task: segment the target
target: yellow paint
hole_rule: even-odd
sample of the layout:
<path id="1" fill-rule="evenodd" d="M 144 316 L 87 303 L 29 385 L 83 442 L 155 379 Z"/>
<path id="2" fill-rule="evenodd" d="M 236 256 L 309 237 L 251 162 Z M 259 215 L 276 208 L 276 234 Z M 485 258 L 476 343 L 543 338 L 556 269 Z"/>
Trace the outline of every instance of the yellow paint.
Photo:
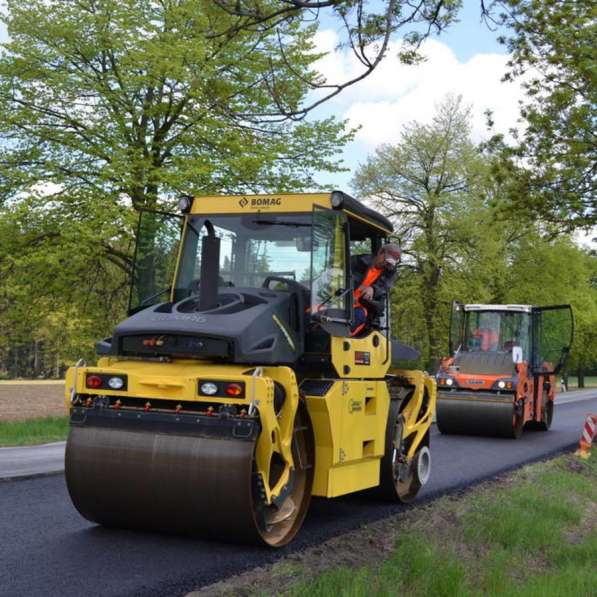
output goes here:
<path id="1" fill-rule="evenodd" d="M 312 212 L 314 205 L 331 208 L 331 193 L 293 194 L 279 194 L 251 195 L 213 196 L 201 196 L 194 198 L 190 214 L 229 214 L 267 212 L 289 213 L 294 212 Z"/>
<path id="2" fill-rule="evenodd" d="M 413 390 L 413 394 L 401 412 L 404 418 L 404 428 L 403 437 L 414 436 L 407 455 L 408 460 L 415 455 L 432 423 L 432 417 L 436 406 L 437 392 L 435 379 L 424 372 L 415 370 L 401 370 L 397 369 L 391 371 L 391 375 L 396 375 L 404 380 L 403 385 Z M 426 408 L 422 408 L 425 392 L 428 397 Z"/>
<path id="3" fill-rule="evenodd" d="M 199 363 L 191 360 L 166 363 L 137 361 L 108 357 L 100 359 L 96 367 L 71 368 L 67 371 L 65 387 L 65 399 L 67 406 L 71 405 L 71 390 L 74 384 L 76 394 L 91 396 L 99 394 L 124 398 L 150 399 L 154 408 L 159 408 L 159 400 L 188 401 L 242 405 L 248 409 L 253 402 L 259 417 L 262 431 L 257 441 L 255 455 L 257 472 L 262 476 L 267 503 L 276 497 L 287 483 L 294 465 L 291 450 L 294 419 L 299 402 L 298 385 L 293 370 L 287 367 L 267 367 L 262 369 L 260 375 L 255 375 L 255 368 L 244 365 L 223 365 Z M 202 396 L 198 394 L 199 380 L 245 382 L 245 398 Z M 127 391 L 87 389 L 85 383 L 86 375 L 93 374 L 127 375 Z M 278 453 L 285 465 L 275 484 L 270 485 L 270 466 L 273 453 Z M 274 381 L 280 383 L 286 391 L 286 399 L 278 416 L 274 409 Z"/>
<path id="4" fill-rule="evenodd" d="M 337 337 L 331 337 L 331 348 L 332 362 L 339 377 L 353 379 L 367 378 L 372 379 L 379 379 L 384 377 L 389 368 L 391 360 L 390 355 L 391 351 L 387 345 L 387 339 L 376 329 L 363 338 Z M 369 365 L 355 364 L 356 351 L 369 353 Z"/>
<path id="5" fill-rule="evenodd" d="M 368 219 L 363 218 L 363 217 L 358 215 L 351 211 L 347 210 L 343 210 L 349 217 L 360 221 L 381 231 L 386 235 L 393 233 L 391 230 L 378 224 L 378 223 Z"/>
<path id="6" fill-rule="evenodd" d="M 359 380 L 345 379 L 336 381 L 325 396 L 306 396 L 307 407 L 314 429 L 316 450 L 313 495 L 325 497 L 334 497 L 379 485 L 380 464 L 385 448 L 385 437 L 390 401 L 390 397 L 385 379 L 375 380 Z M 404 419 L 404 437 L 412 439 L 407 455 L 408 460 L 412 459 L 420 447 L 430 427 L 436 398 L 435 380 L 422 371 L 396 370 L 391 373 L 398 376 L 397 383 L 412 391 L 411 397 L 405 402 L 402 412 Z M 424 407 L 423 401 L 425 390 L 429 397 Z"/>
<path id="7" fill-rule="evenodd" d="M 326 497 L 333 497 L 375 486 L 379 483 L 379 464 L 384 452 L 385 434 L 389 405 L 389 395 L 385 381 L 337 380 L 325 396 L 306 396 L 308 410 L 314 429 L 316 450 L 315 457 L 315 472 L 313 494 Z"/>

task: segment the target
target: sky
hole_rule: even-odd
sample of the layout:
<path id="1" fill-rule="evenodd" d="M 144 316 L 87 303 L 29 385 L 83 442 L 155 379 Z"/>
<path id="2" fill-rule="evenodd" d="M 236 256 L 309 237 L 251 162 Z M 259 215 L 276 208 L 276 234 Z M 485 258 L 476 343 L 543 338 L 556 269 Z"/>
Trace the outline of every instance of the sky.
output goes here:
<path id="1" fill-rule="evenodd" d="M 459 15 L 459 22 L 452 25 L 439 36 L 434 36 L 423 44 L 422 53 L 426 59 L 422 64 L 411 66 L 401 65 L 397 57 L 398 39 L 393 44 L 385 59 L 369 77 L 344 91 L 338 96 L 313 113 L 313 118 L 321 118 L 332 114 L 348 120 L 350 125 L 360 127 L 355 140 L 344 148 L 342 156 L 349 172 L 330 175 L 322 173 L 315 177 L 318 183 L 350 191 L 350 182 L 357 167 L 382 143 L 397 143 L 406 124 L 415 120 L 423 124 L 430 121 L 437 105 L 449 94 L 462 95 L 465 104 L 472 108 L 470 125 L 473 139 L 479 141 L 488 138 L 485 111 L 492 110 L 496 132 L 507 133 L 509 129 L 516 126 L 519 113 L 518 102 L 523 97 L 520 82 L 508 83 L 501 80 L 506 71 L 508 56 L 505 48 L 497 42 L 497 33 L 480 20 L 480 0 L 464 0 L 464 5 Z M 333 52 L 338 39 L 337 24 L 323 23 L 317 35 L 318 47 L 331 52 L 318 65 L 319 70 L 332 82 L 345 80 L 358 71 L 358 66 L 350 51 Z"/>

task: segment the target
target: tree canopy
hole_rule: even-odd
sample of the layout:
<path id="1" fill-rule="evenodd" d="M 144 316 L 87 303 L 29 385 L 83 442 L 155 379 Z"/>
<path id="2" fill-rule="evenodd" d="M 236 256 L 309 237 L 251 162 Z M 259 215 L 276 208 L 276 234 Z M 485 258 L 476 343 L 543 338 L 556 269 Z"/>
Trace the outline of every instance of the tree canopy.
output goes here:
<path id="1" fill-rule="evenodd" d="M 308 81 L 315 76 L 311 66 L 318 57 L 313 46 L 314 28 L 287 21 L 271 31 L 229 30 L 233 18 L 210 3 L 195 0 L 159 1 L 79 0 L 33 0 L 27 3 L 8 0 L 4 19 L 10 35 L 0 59 L 0 162 L 3 167 L 0 182 L 1 198 L 14 197 L 38 183 L 52 183 L 60 196 L 118 201 L 124 198 L 137 207 L 153 205 L 177 192 L 247 190 L 263 188 L 297 189 L 312 182 L 312 172 L 338 169 L 334 156 L 347 138 L 343 123 L 332 119 L 306 122 L 272 121 L 282 101 L 290 108 L 296 108 L 309 90 Z M 281 41 L 285 53 L 278 51 Z"/>
<path id="2" fill-rule="evenodd" d="M 77 351 L 88 353 L 96 339 L 124 315 L 136 209 L 168 207 L 179 193 L 222 193 L 282 189 L 289 191 L 316 186 L 312 173 L 339 170 L 338 151 L 351 134 L 337 118 L 296 122 L 283 115 L 284 110 L 297 108 L 310 91 L 309 82 L 318 76 L 312 67 L 319 56 L 312 41 L 316 27 L 289 20 L 272 29 L 235 29 L 236 18 L 209 2 L 198 0 L 33 0 L 27 3 L 7 0 L 3 18 L 10 36 L 0 52 L 0 227 L 7 232 L 0 241 L 0 343 L 18 357 L 21 343 L 52 343 L 64 358 L 73 358 Z"/>
<path id="3" fill-rule="evenodd" d="M 432 367 L 447 351 L 448 319 L 452 301 L 501 304 L 518 303 L 538 305 L 571 303 L 576 317 L 576 336 L 569 368 L 581 370 L 597 367 L 595 332 L 597 325 L 597 288 L 595 284 L 596 256 L 578 247 L 565 234 L 548 239 L 537 221 L 508 208 L 504 193 L 510 186 L 492 177 L 492 159 L 471 141 L 468 124 L 468 109 L 458 98 L 448 97 L 440 104 L 431 124 L 412 122 L 404 131 L 398 144 L 381 146 L 358 170 L 354 180 L 354 188 L 394 222 L 397 237 L 403 248 L 404 258 L 400 275 L 394 289 L 394 331 L 397 337 L 422 349 L 422 365 Z"/>
<path id="4" fill-rule="evenodd" d="M 517 181 L 511 188 L 511 202 L 516 208 L 537 214 L 568 229 L 597 224 L 597 138 L 595 130 L 597 119 L 597 60 L 594 47 L 597 36 L 597 13 L 594 3 L 578 0 L 504 0 L 498 3 L 504 11 L 496 18 L 508 28 L 502 39 L 511 54 L 507 79 L 520 78 L 527 95 L 521 105 L 522 127 L 514 144 L 502 146 L 502 159 L 498 170 Z"/>

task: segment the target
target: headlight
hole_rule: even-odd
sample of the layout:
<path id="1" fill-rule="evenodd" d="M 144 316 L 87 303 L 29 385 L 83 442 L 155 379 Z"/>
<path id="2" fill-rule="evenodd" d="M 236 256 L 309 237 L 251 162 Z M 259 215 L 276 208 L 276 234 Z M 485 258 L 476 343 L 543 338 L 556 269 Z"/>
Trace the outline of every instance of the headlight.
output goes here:
<path id="1" fill-rule="evenodd" d="M 445 385 L 452 386 L 454 382 L 453 383 L 453 379 L 449 378 L 447 378 L 445 383 L 447 384 Z"/>
<path id="2" fill-rule="evenodd" d="M 498 383 L 498 388 L 503 389 L 506 387 L 506 383 L 502 380 L 501 379 Z"/>
<path id="3" fill-rule="evenodd" d="M 121 377 L 110 377 L 108 380 L 108 385 L 111 389 L 115 390 L 119 390 L 123 388 L 124 386 L 124 379 Z"/>
<path id="4" fill-rule="evenodd" d="M 200 385 L 200 392 L 206 395 L 215 395 L 218 391 L 218 387 L 215 383 L 211 382 L 205 382 Z"/>

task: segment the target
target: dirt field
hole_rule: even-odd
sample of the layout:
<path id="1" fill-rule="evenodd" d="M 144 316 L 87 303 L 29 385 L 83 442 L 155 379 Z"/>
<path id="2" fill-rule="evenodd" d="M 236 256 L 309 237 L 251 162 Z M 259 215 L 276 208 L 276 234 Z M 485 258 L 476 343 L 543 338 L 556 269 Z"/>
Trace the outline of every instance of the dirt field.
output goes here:
<path id="1" fill-rule="evenodd" d="M 14 382 L 0 382 L 0 421 L 17 420 L 49 416 L 67 415 L 64 403 L 64 381 L 16 381 Z"/>

